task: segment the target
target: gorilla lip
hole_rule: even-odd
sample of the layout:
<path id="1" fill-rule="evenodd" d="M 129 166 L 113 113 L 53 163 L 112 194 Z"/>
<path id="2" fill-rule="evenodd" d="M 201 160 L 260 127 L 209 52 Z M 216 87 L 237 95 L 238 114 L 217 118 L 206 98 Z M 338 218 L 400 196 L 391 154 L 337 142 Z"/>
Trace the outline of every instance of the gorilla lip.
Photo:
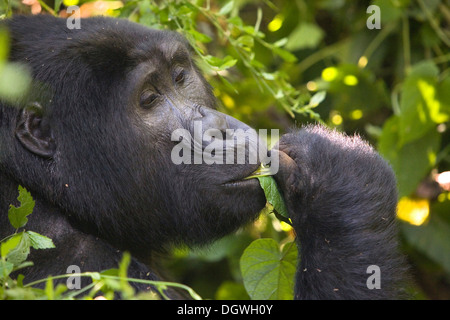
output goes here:
<path id="1" fill-rule="evenodd" d="M 243 186 L 249 184 L 255 183 L 254 179 L 249 179 L 247 180 L 244 179 L 240 180 L 235 180 L 221 184 L 226 187 L 238 187 Z"/>
<path id="2" fill-rule="evenodd" d="M 236 178 L 234 178 L 231 180 L 222 184 L 224 186 L 239 186 L 249 183 L 247 182 L 252 182 L 253 179 L 247 179 L 247 177 L 249 177 L 251 175 L 261 167 L 261 164 L 258 164 L 255 170 L 255 167 L 248 173 Z"/>

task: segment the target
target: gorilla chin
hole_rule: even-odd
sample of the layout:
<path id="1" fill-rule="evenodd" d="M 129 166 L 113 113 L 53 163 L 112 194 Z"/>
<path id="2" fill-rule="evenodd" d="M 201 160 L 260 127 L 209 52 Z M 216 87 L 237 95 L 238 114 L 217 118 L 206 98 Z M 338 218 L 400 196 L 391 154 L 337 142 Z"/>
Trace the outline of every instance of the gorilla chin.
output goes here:
<path id="1" fill-rule="evenodd" d="M 231 205 L 233 210 L 237 212 L 242 212 L 244 217 L 249 216 L 253 217 L 263 209 L 266 203 L 264 192 L 259 183 L 258 179 L 244 179 L 256 170 L 254 167 L 250 174 L 245 174 L 244 178 L 229 181 L 223 184 L 219 192 L 225 195 L 229 195 Z"/>
<path id="2" fill-rule="evenodd" d="M 173 192 L 179 195 L 184 195 L 182 200 L 176 201 L 183 204 L 176 213 L 172 214 L 168 232 L 173 232 L 171 239 L 177 239 L 174 243 L 182 243 L 192 246 L 197 246 L 207 244 L 235 231 L 256 219 L 266 204 L 265 194 L 259 183 L 258 179 L 247 179 L 260 165 L 231 165 L 227 164 L 209 165 L 185 165 L 189 169 L 197 173 L 190 172 L 186 175 L 180 175 L 180 183 L 178 187 L 184 188 Z M 187 181 L 187 176 L 199 177 L 192 184 Z M 207 170 L 211 176 L 202 175 Z M 228 177 L 227 181 L 223 182 L 223 177 Z"/>

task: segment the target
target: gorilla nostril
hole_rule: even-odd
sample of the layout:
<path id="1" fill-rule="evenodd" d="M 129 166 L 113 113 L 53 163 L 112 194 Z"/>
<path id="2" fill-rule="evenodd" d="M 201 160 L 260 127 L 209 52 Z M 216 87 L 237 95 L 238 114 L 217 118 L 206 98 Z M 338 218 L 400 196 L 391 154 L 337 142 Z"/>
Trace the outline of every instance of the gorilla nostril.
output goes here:
<path id="1" fill-rule="evenodd" d="M 212 109 L 208 109 L 200 107 L 198 111 L 202 116 L 202 117 L 198 119 L 202 122 L 203 130 L 214 129 L 216 129 L 225 132 L 225 130 L 229 128 L 228 123 L 226 117 L 228 117 L 224 114 L 222 114 L 222 113 Z"/>
<path id="2" fill-rule="evenodd" d="M 195 105 L 194 107 L 194 111 L 196 115 L 199 115 L 198 118 L 201 118 L 205 116 L 205 114 L 206 114 L 204 109 L 199 105 Z"/>
<path id="3" fill-rule="evenodd" d="M 226 124 L 228 129 L 238 130 L 239 129 L 244 131 L 245 132 L 251 129 L 251 127 L 244 123 L 230 116 L 225 115 Z"/>
<path id="4" fill-rule="evenodd" d="M 213 119 L 212 123 L 215 129 L 217 129 L 221 131 L 225 132 L 225 130 L 229 128 L 225 117 L 223 116 L 217 117 L 217 116 Z"/>
<path id="5" fill-rule="evenodd" d="M 216 129 L 224 132 L 228 129 L 236 130 L 240 129 L 244 131 L 251 129 L 248 125 L 232 117 L 213 109 L 208 108 L 196 105 L 195 108 L 195 117 L 192 119 L 195 121 L 201 121 L 203 130 Z"/>

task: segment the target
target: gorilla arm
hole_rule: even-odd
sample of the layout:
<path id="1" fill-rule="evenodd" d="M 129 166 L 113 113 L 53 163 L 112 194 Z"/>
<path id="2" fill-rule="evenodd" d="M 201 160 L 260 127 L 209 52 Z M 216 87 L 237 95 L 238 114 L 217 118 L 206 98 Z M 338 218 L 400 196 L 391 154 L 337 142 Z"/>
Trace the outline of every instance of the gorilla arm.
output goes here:
<path id="1" fill-rule="evenodd" d="M 309 126 L 298 131 L 282 136 L 278 145 L 280 153 L 280 169 L 275 178 L 283 194 L 298 239 L 300 262 L 296 276 L 295 299 L 394 299 L 399 297 L 405 269 L 402 256 L 398 253 L 397 242 L 396 214 L 397 194 L 395 177 L 390 167 L 370 146 L 358 137 L 351 137 L 317 126 Z M 367 282 L 371 274 L 368 267 L 373 265 L 378 266 L 380 271 L 381 288 L 369 289 Z"/>

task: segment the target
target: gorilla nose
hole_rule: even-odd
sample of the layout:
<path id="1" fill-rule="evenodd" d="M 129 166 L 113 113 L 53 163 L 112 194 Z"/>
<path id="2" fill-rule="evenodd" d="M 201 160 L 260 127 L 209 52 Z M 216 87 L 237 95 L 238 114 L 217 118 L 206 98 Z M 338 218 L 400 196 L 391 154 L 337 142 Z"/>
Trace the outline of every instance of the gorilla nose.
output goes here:
<path id="1" fill-rule="evenodd" d="M 219 130 L 224 133 L 229 129 L 235 130 L 240 129 L 245 131 L 251 128 L 244 123 L 232 117 L 213 109 L 200 108 L 199 112 L 202 116 L 198 120 L 202 122 L 202 126 L 204 131 L 211 129 L 215 129 Z"/>
<path id="2" fill-rule="evenodd" d="M 226 115 L 225 115 L 228 126 L 228 129 L 233 129 L 235 130 L 240 129 L 244 131 L 251 129 L 248 125 L 240 121 L 233 117 Z"/>
<path id="3" fill-rule="evenodd" d="M 267 145 L 261 140 L 256 131 L 244 123 L 232 117 L 213 109 L 208 108 L 196 107 L 196 115 L 191 122 L 191 131 L 193 135 L 194 151 L 195 156 L 200 160 L 200 155 L 206 163 L 210 164 L 215 163 L 225 164 L 259 165 L 265 149 L 260 147 Z"/>

